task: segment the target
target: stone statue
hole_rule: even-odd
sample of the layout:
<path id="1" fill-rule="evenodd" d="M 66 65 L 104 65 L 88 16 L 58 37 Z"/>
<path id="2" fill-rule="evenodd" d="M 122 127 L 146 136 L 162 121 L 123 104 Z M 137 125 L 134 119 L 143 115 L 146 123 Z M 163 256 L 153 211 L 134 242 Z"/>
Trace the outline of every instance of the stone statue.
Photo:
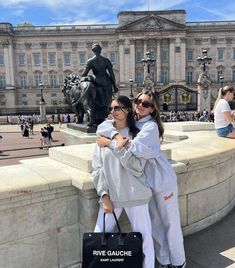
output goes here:
<path id="1" fill-rule="evenodd" d="M 211 92 L 210 85 L 213 83 L 207 74 L 207 72 L 202 72 L 199 76 L 197 83 L 198 83 L 198 111 L 201 112 L 205 109 L 206 110 L 210 111 L 211 109 Z"/>
<path id="2" fill-rule="evenodd" d="M 84 77 L 80 78 L 73 74 L 67 75 L 64 81 L 64 85 L 62 91 L 64 95 L 66 100 L 71 106 L 77 118 L 77 123 L 83 123 L 84 114 L 87 113 L 88 115 L 88 126 L 92 126 L 95 125 L 95 106 L 96 90 L 94 86 L 94 79 L 91 75 Z"/>
<path id="3" fill-rule="evenodd" d="M 212 82 L 210 78 L 209 77 L 206 72 L 202 72 L 199 76 L 197 83 L 198 81 L 198 88 L 199 92 L 201 92 L 205 100 L 206 99 L 207 99 L 209 92 L 210 86 Z"/>
<path id="4" fill-rule="evenodd" d="M 87 76 L 91 69 L 95 78 L 94 81 L 94 85 L 96 90 L 95 107 L 95 123 L 98 124 L 104 121 L 108 114 L 108 108 L 111 102 L 114 93 L 118 92 L 118 89 L 116 85 L 116 82 L 112 66 L 110 60 L 100 55 L 102 49 L 99 44 L 95 44 L 92 46 L 92 50 L 95 55 L 87 61 L 86 67 L 81 76 Z"/>

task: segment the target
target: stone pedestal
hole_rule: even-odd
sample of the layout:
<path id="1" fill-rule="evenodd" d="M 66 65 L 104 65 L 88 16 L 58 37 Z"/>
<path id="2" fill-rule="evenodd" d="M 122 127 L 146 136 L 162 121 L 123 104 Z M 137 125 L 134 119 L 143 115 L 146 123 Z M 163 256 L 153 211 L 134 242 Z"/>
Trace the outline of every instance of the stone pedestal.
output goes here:
<path id="1" fill-rule="evenodd" d="M 40 104 L 40 117 L 41 123 L 45 123 L 46 121 L 46 109 L 45 102 L 41 101 L 40 102 L 39 106 Z"/>

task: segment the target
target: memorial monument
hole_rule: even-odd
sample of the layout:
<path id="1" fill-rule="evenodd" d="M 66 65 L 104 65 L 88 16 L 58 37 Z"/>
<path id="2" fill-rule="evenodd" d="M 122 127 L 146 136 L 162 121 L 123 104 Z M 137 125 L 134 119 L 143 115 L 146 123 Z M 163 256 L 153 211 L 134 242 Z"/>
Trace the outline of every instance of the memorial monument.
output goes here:
<path id="1" fill-rule="evenodd" d="M 95 55 L 92 58 L 88 59 L 86 66 L 81 78 L 76 75 L 72 74 L 66 77 L 62 91 L 67 100 L 71 105 L 73 110 L 77 117 L 77 123 L 80 124 L 84 123 L 83 120 L 85 112 L 88 116 L 88 121 L 86 129 L 86 132 L 95 132 L 96 126 L 103 122 L 108 115 L 108 108 L 114 93 L 118 93 L 118 89 L 116 85 L 116 81 L 113 70 L 112 65 L 109 59 L 101 56 L 101 52 L 102 48 L 99 44 L 95 44 L 92 46 L 92 50 Z M 93 75 L 89 75 L 90 70 L 92 71 Z"/>

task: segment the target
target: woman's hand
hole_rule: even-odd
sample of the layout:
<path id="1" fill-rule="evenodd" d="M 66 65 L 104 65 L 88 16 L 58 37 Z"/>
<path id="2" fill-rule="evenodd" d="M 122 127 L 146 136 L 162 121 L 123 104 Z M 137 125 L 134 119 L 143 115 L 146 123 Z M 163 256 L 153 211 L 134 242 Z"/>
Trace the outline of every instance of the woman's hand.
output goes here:
<path id="1" fill-rule="evenodd" d="M 120 150 L 128 144 L 129 140 L 129 138 L 127 137 L 124 137 L 120 138 L 116 140 L 117 144 L 117 149 Z"/>
<path id="2" fill-rule="evenodd" d="M 114 210 L 114 208 L 111 200 L 110 199 L 109 195 L 105 194 L 102 198 L 103 203 L 103 207 L 104 213 L 112 213 Z"/>
<path id="3" fill-rule="evenodd" d="M 97 143 L 99 147 L 108 147 L 110 145 L 111 141 L 109 138 L 101 136 L 98 136 L 96 140 L 96 144 Z"/>

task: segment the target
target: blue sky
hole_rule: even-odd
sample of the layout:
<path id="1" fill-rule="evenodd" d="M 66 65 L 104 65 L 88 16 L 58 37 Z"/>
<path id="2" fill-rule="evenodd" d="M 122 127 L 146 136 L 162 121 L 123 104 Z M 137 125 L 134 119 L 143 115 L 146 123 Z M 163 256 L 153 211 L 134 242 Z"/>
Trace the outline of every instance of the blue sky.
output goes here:
<path id="1" fill-rule="evenodd" d="M 10 22 L 15 26 L 18 24 L 26 22 L 31 23 L 36 26 L 41 25 L 80 24 L 96 24 L 117 23 L 117 14 L 121 11 L 133 11 L 154 10 L 186 9 L 187 14 L 186 21 L 230 20 L 235 20 L 235 0 L 5 0 L 1 0 L 0 5 L 0 22 Z"/>

